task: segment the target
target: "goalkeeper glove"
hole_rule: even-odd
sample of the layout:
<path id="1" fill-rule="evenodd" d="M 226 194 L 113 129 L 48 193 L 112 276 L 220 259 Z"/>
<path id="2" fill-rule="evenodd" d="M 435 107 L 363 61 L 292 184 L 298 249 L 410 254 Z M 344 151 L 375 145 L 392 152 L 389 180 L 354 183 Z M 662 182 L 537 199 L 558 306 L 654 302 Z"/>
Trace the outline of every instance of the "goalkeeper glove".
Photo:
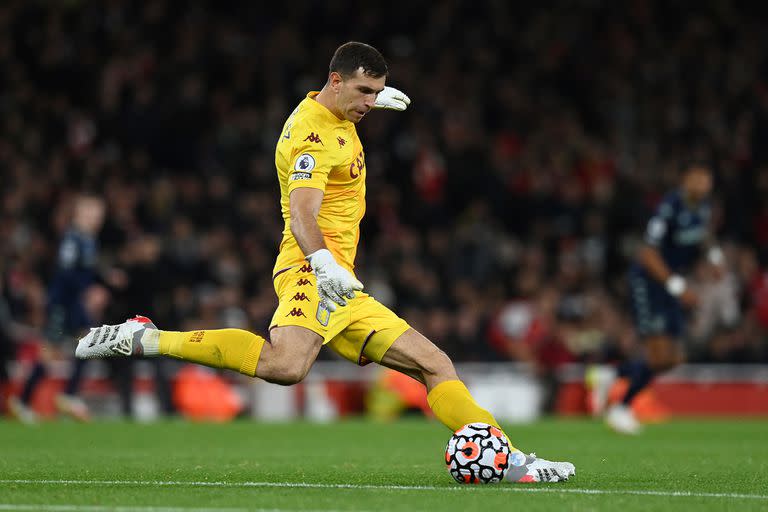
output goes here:
<path id="1" fill-rule="evenodd" d="M 354 291 L 363 289 L 363 284 L 350 273 L 336 262 L 329 250 L 321 249 L 305 257 L 313 268 L 316 277 L 318 294 L 321 302 L 332 312 L 337 309 L 336 304 L 340 306 L 346 306 L 346 299 L 351 299 L 355 297 Z"/>
<path id="2" fill-rule="evenodd" d="M 411 102 L 410 98 L 403 92 L 393 87 L 385 86 L 385 88 L 378 94 L 373 109 L 383 109 L 399 111 L 405 111 Z"/>

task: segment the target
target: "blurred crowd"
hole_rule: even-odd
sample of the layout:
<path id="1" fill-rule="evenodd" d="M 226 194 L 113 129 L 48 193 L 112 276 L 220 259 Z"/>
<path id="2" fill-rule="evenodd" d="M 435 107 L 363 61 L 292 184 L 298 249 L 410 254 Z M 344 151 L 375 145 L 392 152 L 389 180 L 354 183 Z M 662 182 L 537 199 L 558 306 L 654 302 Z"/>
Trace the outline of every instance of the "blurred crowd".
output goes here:
<path id="1" fill-rule="evenodd" d="M 13 323 L 44 330 L 46 288 L 75 197 L 84 191 L 103 197 L 109 210 L 99 237 L 104 280 L 87 304 L 94 319 L 113 324 L 137 313 L 148 314 L 160 328 L 179 330 L 238 327 L 266 333 L 276 302 L 270 278 L 282 228 L 273 150 L 285 118 L 308 91 L 322 88 L 333 49 L 347 40 L 362 40 L 379 48 L 390 63 L 389 83 L 407 92 L 413 103 L 406 113 L 377 112 L 357 126 L 366 149 L 368 205 L 357 262 L 359 276 L 370 293 L 390 306 L 459 361 L 534 360 L 545 372 L 563 363 L 611 361 L 635 349 L 636 338 L 627 310 L 625 274 L 656 202 L 674 186 L 681 161 L 694 156 L 711 162 L 715 177 L 715 229 L 727 253 L 728 275 L 718 280 L 704 263 L 695 274 L 703 306 L 693 316 L 688 350 L 691 360 L 714 362 L 768 362 L 768 48 L 765 6 L 718 1 L 555 2 L 547 6 L 496 1 L 411 1 L 395 10 L 390 3 L 354 8 L 342 1 L 274 4 L 163 0 L 32 2 L 19 0 L 0 3 L 0 317 L 7 338 Z"/>

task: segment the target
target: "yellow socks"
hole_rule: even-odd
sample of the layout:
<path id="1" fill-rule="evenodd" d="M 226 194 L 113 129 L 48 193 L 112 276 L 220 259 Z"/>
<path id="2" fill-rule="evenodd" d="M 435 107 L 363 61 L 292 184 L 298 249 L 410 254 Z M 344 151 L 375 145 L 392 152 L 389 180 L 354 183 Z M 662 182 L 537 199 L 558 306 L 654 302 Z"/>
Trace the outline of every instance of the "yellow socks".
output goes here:
<path id="1" fill-rule="evenodd" d="M 153 336 L 157 332 L 160 354 L 216 368 L 230 369 L 249 376 L 255 376 L 259 358 L 265 341 L 263 337 L 241 329 L 220 329 L 185 332 L 148 330 L 145 336 Z M 463 383 L 457 379 L 442 382 L 433 388 L 427 395 L 428 404 L 438 419 L 453 432 L 468 423 L 479 422 L 490 424 L 500 428 L 499 424 L 491 413 L 479 406 Z M 145 340 L 151 344 L 155 340 Z"/>
<path id="2" fill-rule="evenodd" d="M 216 368 L 230 369 L 249 376 L 255 376 L 258 362 L 265 339 L 253 333 L 239 329 L 220 329 L 187 332 L 159 331 L 159 352 L 164 355 Z"/>
<path id="3" fill-rule="evenodd" d="M 427 398 L 429 405 L 437 418 L 453 432 L 468 423 L 479 422 L 490 424 L 500 428 L 499 424 L 490 412 L 480 407 L 470 394 L 463 382 L 456 380 L 448 380 L 440 383 L 429 392 Z M 510 451 L 518 450 L 510 444 Z"/>

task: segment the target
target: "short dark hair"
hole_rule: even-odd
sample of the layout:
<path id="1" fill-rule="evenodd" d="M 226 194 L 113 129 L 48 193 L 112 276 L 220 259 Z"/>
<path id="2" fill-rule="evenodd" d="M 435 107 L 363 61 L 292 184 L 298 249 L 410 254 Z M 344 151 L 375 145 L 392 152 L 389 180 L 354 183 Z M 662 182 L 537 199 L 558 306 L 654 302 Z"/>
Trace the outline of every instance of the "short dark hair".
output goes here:
<path id="1" fill-rule="evenodd" d="M 362 73 L 373 78 L 379 78 L 388 74 L 388 68 L 385 60 L 379 51 L 368 44 L 352 41 L 343 44 L 336 49 L 329 65 L 329 72 L 337 72 L 343 77 L 348 77 L 352 75 L 360 68 L 362 68 Z"/>

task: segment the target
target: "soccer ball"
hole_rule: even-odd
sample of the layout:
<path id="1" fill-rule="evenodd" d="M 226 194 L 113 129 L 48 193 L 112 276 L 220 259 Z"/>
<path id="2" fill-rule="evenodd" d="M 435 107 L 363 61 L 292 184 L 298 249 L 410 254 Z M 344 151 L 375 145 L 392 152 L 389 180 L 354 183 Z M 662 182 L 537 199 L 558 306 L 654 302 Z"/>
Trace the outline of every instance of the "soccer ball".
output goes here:
<path id="1" fill-rule="evenodd" d="M 450 439 L 447 445 L 445 453 L 445 460 L 448 470 L 453 478 L 460 483 L 496 483 L 502 481 L 508 469 L 510 450 L 508 441 L 503 432 L 497 427 L 484 423 L 470 423 L 457 430 Z"/>

